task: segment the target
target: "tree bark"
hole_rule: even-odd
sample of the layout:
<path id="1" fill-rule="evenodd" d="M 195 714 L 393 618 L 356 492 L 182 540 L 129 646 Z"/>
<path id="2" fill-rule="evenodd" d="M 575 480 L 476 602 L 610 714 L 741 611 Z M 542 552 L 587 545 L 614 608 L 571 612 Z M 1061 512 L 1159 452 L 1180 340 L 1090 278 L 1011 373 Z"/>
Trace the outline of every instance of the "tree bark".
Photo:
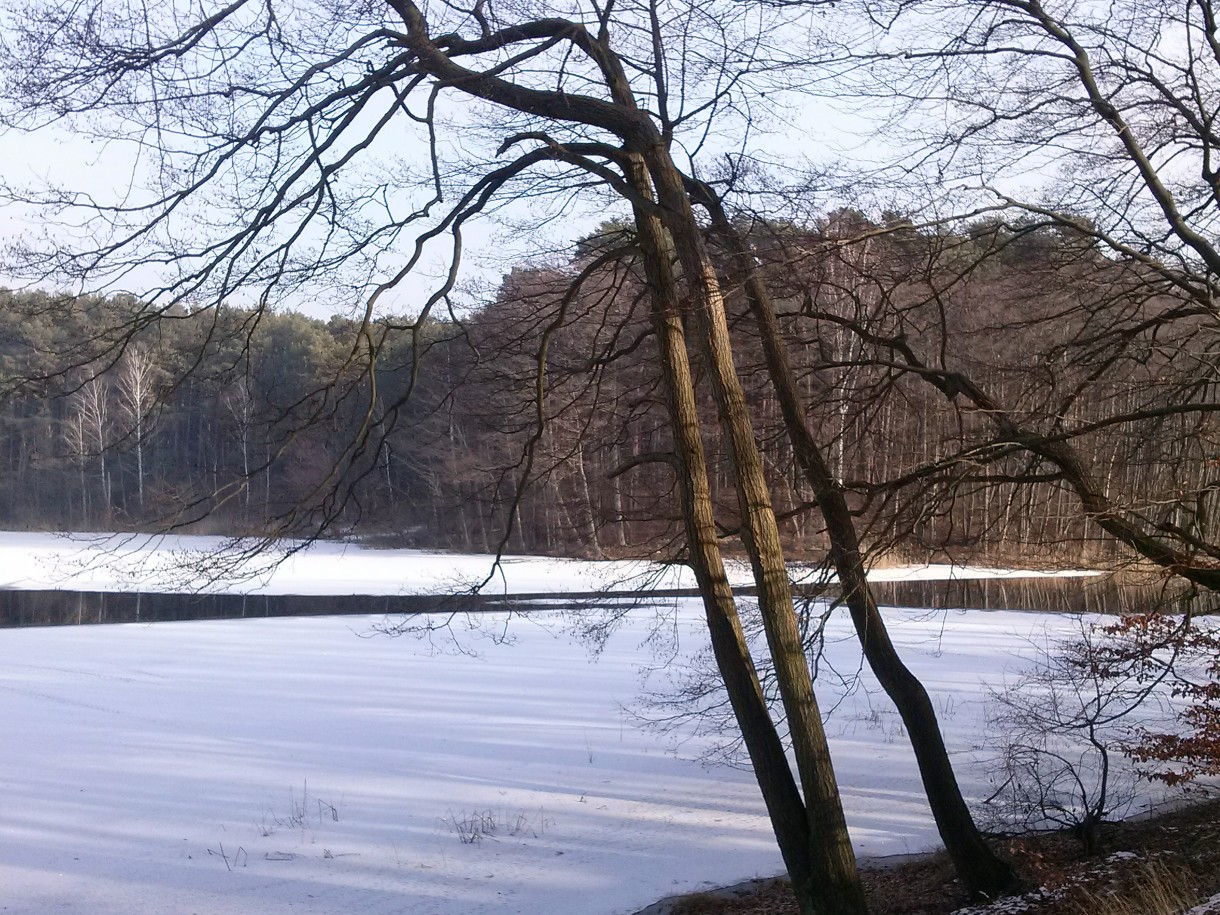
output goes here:
<path id="1" fill-rule="evenodd" d="M 681 176 L 659 136 L 643 153 L 685 280 L 690 299 L 688 310 L 693 316 L 718 409 L 720 425 L 728 437 L 742 523 L 743 541 L 751 562 L 761 614 L 800 777 L 809 827 L 814 877 L 831 901 L 829 912 L 864 913 L 867 909 L 816 698 L 792 599 L 791 588 L 770 494 L 739 378 L 735 368 L 721 290 Z"/>
<path id="2" fill-rule="evenodd" d="M 835 911 L 822 904 L 810 852 L 811 838 L 804 805 L 770 714 L 747 644 L 723 563 L 715 528 L 713 505 L 680 304 L 663 230 L 656 218 L 637 206 L 635 214 L 645 275 L 649 290 L 675 451 L 674 467 L 680 490 L 689 562 L 699 585 L 715 659 L 733 709 L 803 915 L 819 915 Z M 636 188 L 647 191 L 647 174 L 641 162 L 629 163 Z"/>
<path id="3" fill-rule="evenodd" d="M 843 489 L 831 472 L 806 423 L 804 405 L 791 370 L 770 295 L 754 267 L 744 242 L 708 188 L 699 197 L 711 216 L 712 230 L 729 252 L 733 285 L 743 288 L 758 327 L 767 366 L 793 452 L 825 520 L 829 544 L 829 558 L 835 570 L 865 658 L 878 681 L 897 708 L 910 737 L 924 788 L 941 837 L 964 886 L 974 895 L 994 897 L 1016 888 L 1017 873 L 986 844 L 974 821 L 957 782 L 930 698 L 919 679 L 906 667 L 891 640 L 868 583 L 857 532 Z"/>

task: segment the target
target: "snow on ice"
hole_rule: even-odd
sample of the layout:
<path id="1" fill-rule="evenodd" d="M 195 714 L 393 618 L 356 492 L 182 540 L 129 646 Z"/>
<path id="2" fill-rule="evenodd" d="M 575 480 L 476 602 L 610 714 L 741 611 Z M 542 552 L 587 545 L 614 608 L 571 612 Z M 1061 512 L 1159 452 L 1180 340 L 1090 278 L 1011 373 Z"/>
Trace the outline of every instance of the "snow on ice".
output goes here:
<path id="1" fill-rule="evenodd" d="M 394 638 L 381 634 L 383 617 L 331 617 L 5 630 L 0 675 L 0 792 L 0 882 L 8 912 L 96 915 L 286 913 L 566 913 L 570 915 L 630 913 L 663 896 L 778 872 L 783 868 L 750 772 L 701 762 L 717 739 L 688 726 L 666 735 L 642 724 L 649 697 L 673 688 L 706 643 L 697 600 L 659 600 L 627 612 L 600 654 L 578 640 L 564 613 L 456 618 L 452 632 Z M 878 856 L 926 850 L 937 843 L 904 732 L 885 698 L 868 677 L 820 686 L 853 839 L 860 855 Z M 1069 634 L 1075 622 L 1028 612 L 893 613 L 891 621 L 899 647 L 933 694 L 968 794 L 990 794 L 985 772 L 973 761 L 985 691 L 1046 627 Z M 0 534 L 0 587 L 128 590 L 184 581 L 213 543 L 200 538 L 97 540 Z M 236 583 L 210 580 L 206 586 L 272 593 L 428 593 L 488 573 L 488 558 L 322 544 Z M 515 558 L 504 564 L 498 588 L 513 591 L 586 591 L 640 576 L 642 567 Z M 846 620 L 831 620 L 828 658 L 840 674 L 854 675 L 861 664 Z M 673 574 L 649 579 L 673 588 L 688 582 Z"/>

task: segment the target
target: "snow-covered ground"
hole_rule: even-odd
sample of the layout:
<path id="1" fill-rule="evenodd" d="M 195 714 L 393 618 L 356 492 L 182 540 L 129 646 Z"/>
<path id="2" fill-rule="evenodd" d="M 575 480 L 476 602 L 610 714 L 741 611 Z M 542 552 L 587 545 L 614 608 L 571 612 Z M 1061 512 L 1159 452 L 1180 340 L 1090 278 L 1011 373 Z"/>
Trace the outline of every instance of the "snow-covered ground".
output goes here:
<path id="1" fill-rule="evenodd" d="M 278 595 L 392 595 L 442 593 L 486 582 L 485 593 L 539 593 L 696 587 L 693 575 L 685 568 L 642 562 L 601 562 L 510 556 L 493 568 L 491 556 L 399 549 L 374 549 L 352 543 L 318 542 L 297 553 L 286 547 L 264 550 L 246 559 L 239 543 L 215 537 L 121 534 L 0 533 L 0 588 L 27 590 L 186 592 L 197 591 Z M 1071 576 L 1095 574 L 1082 571 L 1052 572 L 991 569 L 965 566 L 927 565 L 876 570 L 870 577 L 875 581 Z M 731 576 L 741 585 L 749 581 L 749 566 L 739 562 L 729 564 Z"/>
<path id="2" fill-rule="evenodd" d="M 476 629 L 394 638 L 379 634 L 382 617 L 311 618 L 0 630 L 0 912 L 79 915 L 357 913 L 464 915 L 481 912 L 610 915 L 635 911 L 662 896 L 779 872 L 782 866 L 751 773 L 697 762 L 714 741 L 687 728 L 667 737 L 642 726 L 638 712 L 685 674 L 689 660 L 706 642 L 696 600 L 664 601 L 659 640 L 656 607 L 631 609 L 598 656 L 571 636 L 570 619 L 556 612 L 515 618 L 483 613 Z M 831 681 L 820 686 L 835 760 L 855 846 L 866 857 L 920 851 L 937 843 L 905 736 L 885 697 L 865 679 L 848 697 Z M 1061 617 L 1006 612 L 893 614 L 895 639 L 934 697 L 969 795 L 990 794 L 985 772 L 970 762 L 980 731 L 983 684 L 997 683 L 1047 627 L 1069 633 L 1074 623 Z M 473 571 L 486 559 L 326 546 L 254 584 L 283 593 L 332 586 L 376 593 L 420 593 Z M 88 562 L 71 567 L 46 558 L 49 547 L 80 551 L 80 545 L 34 535 L 9 535 L 0 542 L 0 569 L 8 586 L 43 587 L 74 567 L 91 587 L 132 587 L 133 575 Z M 591 565 L 526 559 L 505 565 L 511 588 L 533 591 L 585 590 L 600 574 Z M 839 674 L 856 672 L 860 661 L 845 620 L 833 620 L 828 651 Z"/>

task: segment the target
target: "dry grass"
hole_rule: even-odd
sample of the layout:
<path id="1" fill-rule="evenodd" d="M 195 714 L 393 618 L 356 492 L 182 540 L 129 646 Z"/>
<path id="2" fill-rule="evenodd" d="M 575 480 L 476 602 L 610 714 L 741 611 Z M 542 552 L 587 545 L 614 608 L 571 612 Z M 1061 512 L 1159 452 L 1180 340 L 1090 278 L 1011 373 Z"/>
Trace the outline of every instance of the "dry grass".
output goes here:
<path id="1" fill-rule="evenodd" d="M 1180 864 L 1171 865 L 1159 860 L 1141 863 L 1123 875 L 1122 885 L 1109 888 L 1085 887 L 1072 899 L 1073 915 L 1181 915 L 1201 900 L 1192 874 Z"/>
<path id="2" fill-rule="evenodd" d="M 1084 855 L 1078 842 L 1068 835 L 1056 834 L 1021 838 L 1004 843 L 1003 850 L 1035 891 L 1022 899 L 1003 900 L 995 907 L 968 908 L 971 915 L 1177 915 L 1220 891 L 1220 800 L 1210 800 L 1156 817 L 1112 825 L 1103 832 L 1101 854 L 1091 857 Z M 943 854 L 896 867 L 865 869 L 864 882 L 872 915 L 949 915 L 968 905 Z M 668 915 L 800 915 L 787 883 L 778 879 L 738 894 L 701 893 L 678 900 Z"/>

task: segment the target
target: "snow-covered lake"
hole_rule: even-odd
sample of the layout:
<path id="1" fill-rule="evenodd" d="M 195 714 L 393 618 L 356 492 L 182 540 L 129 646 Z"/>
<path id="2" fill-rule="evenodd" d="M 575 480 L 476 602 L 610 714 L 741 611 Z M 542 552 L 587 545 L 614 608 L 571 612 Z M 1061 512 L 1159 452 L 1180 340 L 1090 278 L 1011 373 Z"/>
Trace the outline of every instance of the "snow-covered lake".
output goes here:
<path id="1" fill-rule="evenodd" d="M 4 630 L 0 676 L 0 887 L 0 911 L 89 915 L 343 913 L 631 913 L 662 896 L 781 871 L 780 859 L 750 772 L 698 762 L 717 742 L 688 726 L 669 736 L 643 726 L 640 712 L 682 678 L 706 641 L 697 601 L 671 600 L 632 609 L 596 657 L 560 614 L 480 615 L 476 630 L 457 617 L 454 632 L 392 638 L 379 633 L 384 617 L 334 617 Z M 927 850 L 937 842 L 904 733 L 886 699 L 866 676 L 848 696 L 831 680 L 820 686 L 835 760 L 854 842 L 862 856 Z M 933 694 L 968 794 L 990 794 L 985 772 L 971 763 L 986 683 L 997 683 L 1048 627 L 1068 634 L 1075 623 L 1062 617 L 1007 612 L 895 613 L 891 621 L 899 647 Z M 475 573 L 487 559 L 327 546 L 252 580 L 254 588 L 341 588 L 431 589 Z M 74 560 L 47 558 L 65 543 L 29 535 L 0 535 L 0 573 L 8 587 L 47 587 L 75 576 L 76 587 L 127 587 L 168 558 L 150 547 L 127 567 L 96 562 L 71 543 Z M 625 570 L 543 560 L 507 563 L 504 587 L 534 591 L 588 590 L 589 581 L 621 578 Z M 839 674 L 854 674 L 860 662 L 845 619 L 831 621 L 830 658 Z M 173 551 L 204 545 L 179 538 Z"/>
<path id="2" fill-rule="evenodd" d="M 242 543 L 204 536 L 153 536 L 138 534 L 64 534 L 0 532 L 0 589 L 123 592 L 201 592 L 264 595 L 359 595 L 444 594 L 482 584 L 483 593 L 498 594 L 694 588 L 694 576 L 686 568 L 645 562 L 598 562 L 508 555 L 496 566 L 490 556 L 403 549 L 373 549 L 359 544 L 323 541 L 296 553 L 290 546 L 260 550 L 249 558 L 242 553 Z M 877 581 L 1079 576 L 1092 573 L 1000 570 L 965 566 L 923 565 L 877 570 L 870 577 Z M 743 562 L 729 562 L 729 572 L 735 583 L 749 583 L 749 566 Z"/>

